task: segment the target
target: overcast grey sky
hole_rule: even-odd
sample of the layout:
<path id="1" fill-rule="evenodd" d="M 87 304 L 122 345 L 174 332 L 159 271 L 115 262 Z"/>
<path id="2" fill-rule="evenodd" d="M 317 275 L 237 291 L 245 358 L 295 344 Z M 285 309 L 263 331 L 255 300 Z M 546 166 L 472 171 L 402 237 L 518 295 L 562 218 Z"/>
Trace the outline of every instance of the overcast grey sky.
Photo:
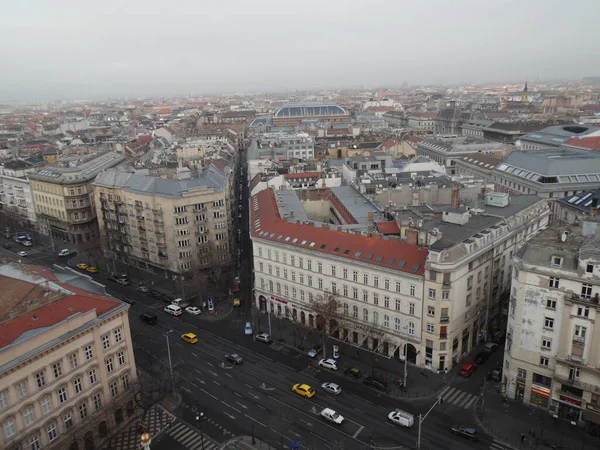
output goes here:
<path id="1" fill-rule="evenodd" d="M 600 0 L 397 0 L 393 1 L 373 0 L 192 0 L 76 0 L 4 0 L 0 8 L 0 100 L 78 98 L 95 98 L 202 93 L 382 85 L 450 83 L 572 78 L 600 75 L 600 38 L 596 21 L 600 12 Z"/>

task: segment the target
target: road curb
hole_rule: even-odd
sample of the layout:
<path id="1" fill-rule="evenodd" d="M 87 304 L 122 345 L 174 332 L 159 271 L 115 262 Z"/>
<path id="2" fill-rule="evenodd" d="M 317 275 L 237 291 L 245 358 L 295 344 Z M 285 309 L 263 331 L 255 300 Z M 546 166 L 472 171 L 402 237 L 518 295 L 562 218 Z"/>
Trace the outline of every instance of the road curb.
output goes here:
<path id="1" fill-rule="evenodd" d="M 477 425 L 481 429 L 490 436 L 496 441 L 507 448 L 513 450 L 519 450 L 518 448 L 508 443 L 494 434 L 485 426 L 477 413 L 477 408 L 482 400 L 480 396 L 476 401 L 473 406 L 473 411 Z"/>

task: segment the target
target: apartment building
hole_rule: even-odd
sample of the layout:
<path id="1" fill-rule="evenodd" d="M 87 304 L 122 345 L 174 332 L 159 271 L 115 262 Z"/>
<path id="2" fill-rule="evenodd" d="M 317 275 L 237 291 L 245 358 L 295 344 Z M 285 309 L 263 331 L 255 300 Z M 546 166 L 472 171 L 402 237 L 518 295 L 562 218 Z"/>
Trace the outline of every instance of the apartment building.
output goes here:
<path id="1" fill-rule="evenodd" d="M 8 162 L 0 167 L 0 209 L 10 214 L 19 222 L 33 226 L 36 224 L 36 216 L 30 182 L 26 175 L 35 170 L 28 164 L 18 160 L 16 161 Z"/>
<path id="2" fill-rule="evenodd" d="M 423 273 L 427 249 L 401 242 L 396 238 L 384 238 L 369 231 L 368 224 L 376 220 L 377 209 L 368 209 L 368 202 L 353 202 L 354 195 L 345 196 L 350 187 L 312 190 L 312 195 L 304 195 L 301 202 L 297 192 L 266 189 L 251 197 L 250 203 L 255 279 L 255 300 L 257 309 L 290 319 L 307 327 L 316 327 L 320 320 L 313 307 L 316 298 L 327 293 L 335 294 L 340 302 L 339 316 L 326 324 L 332 337 L 386 356 L 401 358 L 405 355 L 413 364 L 424 365 L 426 354 L 422 341 L 422 310 Z"/>
<path id="3" fill-rule="evenodd" d="M 0 449 L 54 449 L 101 448 L 104 439 L 135 410 L 133 400 L 128 393 L 136 380 L 136 369 L 128 319 L 128 305 L 114 299 L 85 290 L 81 281 L 75 286 L 67 283 L 73 279 L 73 273 L 54 273 L 40 266 L 2 265 L 0 269 L 0 283 L 3 287 L 0 305 Z"/>
<path id="4" fill-rule="evenodd" d="M 81 164 L 65 167 L 55 167 L 47 166 L 29 175 L 31 190 L 40 232 L 56 239 L 75 244 L 87 243 L 97 239 L 98 229 L 93 199 L 92 183 L 96 176 L 103 171 L 115 166 L 125 160 L 125 156 L 114 152 L 109 152 L 85 161 Z"/>
<path id="5" fill-rule="evenodd" d="M 108 170 L 99 175 L 93 184 L 95 200 L 99 213 L 98 220 L 102 245 L 108 255 L 127 264 L 132 264 L 157 273 L 167 271 L 180 274 L 193 270 L 229 263 L 232 234 L 233 202 L 231 173 L 227 166 L 224 173 L 211 164 L 198 178 L 176 179 L 165 179 L 135 174 L 114 169 Z"/>
<path id="6" fill-rule="evenodd" d="M 600 269 L 600 230 L 596 206 L 591 216 L 576 225 L 557 222 L 534 238 L 515 254 L 504 361 L 504 381 L 508 397 L 536 407 L 546 409 L 552 414 L 578 424 L 597 428 L 600 423 L 600 328 L 597 323 L 599 317 Z"/>
<path id="7" fill-rule="evenodd" d="M 459 362 L 480 342 L 492 337 L 494 333 L 505 330 L 513 255 L 533 236 L 547 226 L 550 212 L 546 201 L 534 196 L 520 196 L 509 198 L 506 194 L 488 193 L 481 207 L 425 207 L 399 212 L 397 220 L 410 223 L 410 227 L 406 231 L 407 243 L 427 246 L 429 251 L 425 267 L 423 313 L 427 354 L 433 366 L 439 370 L 450 369 Z"/>

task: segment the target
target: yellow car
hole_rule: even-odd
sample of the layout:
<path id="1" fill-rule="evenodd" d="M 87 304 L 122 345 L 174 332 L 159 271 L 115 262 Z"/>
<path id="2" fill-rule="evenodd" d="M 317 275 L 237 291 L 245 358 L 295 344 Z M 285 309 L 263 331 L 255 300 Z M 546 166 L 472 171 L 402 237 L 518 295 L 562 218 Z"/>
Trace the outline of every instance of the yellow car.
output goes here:
<path id="1" fill-rule="evenodd" d="M 77 263 L 77 268 L 84 270 L 86 270 L 88 267 L 88 265 L 84 263 L 79 263 L 78 265 Z"/>
<path id="2" fill-rule="evenodd" d="M 312 398 L 315 394 L 315 390 L 310 386 L 306 384 L 295 384 L 292 389 L 293 392 L 301 396 L 308 398 Z"/>
<path id="3" fill-rule="evenodd" d="M 240 306 L 241 304 L 241 302 L 239 298 L 235 298 L 233 301 L 233 306 L 236 307 Z"/>
<path id="4" fill-rule="evenodd" d="M 87 272 L 92 273 L 97 273 L 98 271 L 97 267 L 93 266 L 88 266 L 86 269 Z"/>
<path id="5" fill-rule="evenodd" d="M 198 342 L 198 339 L 196 335 L 192 333 L 186 333 L 181 336 L 181 339 L 185 342 L 192 344 L 194 344 Z"/>

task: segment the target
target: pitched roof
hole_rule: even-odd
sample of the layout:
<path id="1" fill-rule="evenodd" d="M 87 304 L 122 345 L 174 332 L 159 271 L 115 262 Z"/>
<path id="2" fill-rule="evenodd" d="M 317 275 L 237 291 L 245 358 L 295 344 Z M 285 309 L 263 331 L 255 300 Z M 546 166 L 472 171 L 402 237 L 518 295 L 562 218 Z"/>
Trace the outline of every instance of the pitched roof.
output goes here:
<path id="1" fill-rule="evenodd" d="M 378 232 L 384 235 L 393 235 L 400 234 L 400 230 L 396 222 L 395 221 L 392 221 L 388 222 L 377 222 L 376 225 Z"/>
<path id="2" fill-rule="evenodd" d="M 595 136 L 591 137 L 586 137 L 580 138 L 576 137 L 568 140 L 564 145 L 569 146 L 580 148 L 590 149 L 595 150 L 600 150 L 600 136 Z"/>
<path id="3" fill-rule="evenodd" d="M 424 139 L 418 136 L 410 136 L 406 139 L 410 142 L 415 143 L 421 142 Z"/>
<path id="4" fill-rule="evenodd" d="M 252 234 L 254 238 L 276 242 L 281 245 L 296 247 L 390 269 L 417 276 L 423 276 L 427 252 L 425 248 L 396 241 L 338 231 L 328 228 L 321 228 L 301 223 L 285 221 L 280 216 L 273 189 L 266 189 L 253 196 L 251 201 L 252 227 Z"/>
<path id="5" fill-rule="evenodd" d="M 323 173 L 318 171 L 315 171 L 311 172 L 297 173 L 289 174 L 285 174 L 284 177 L 286 179 L 295 179 L 312 178 L 322 177 Z"/>

